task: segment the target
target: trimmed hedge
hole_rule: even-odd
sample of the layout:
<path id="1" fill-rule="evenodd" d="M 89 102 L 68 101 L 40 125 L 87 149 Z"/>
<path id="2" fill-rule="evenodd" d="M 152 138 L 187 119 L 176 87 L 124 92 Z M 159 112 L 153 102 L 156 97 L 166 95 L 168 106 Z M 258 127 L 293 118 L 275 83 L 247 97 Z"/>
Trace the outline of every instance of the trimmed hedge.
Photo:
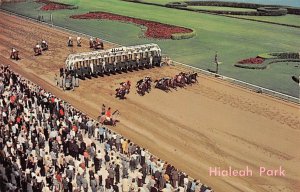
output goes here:
<path id="1" fill-rule="evenodd" d="M 292 52 L 275 52 L 273 53 L 266 53 L 258 55 L 258 57 L 260 57 L 266 59 L 300 59 L 300 53 Z"/>
<path id="2" fill-rule="evenodd" d="M 194 30 L 190 33 L 178 33 L 172 34 L 171 39 L 174 40 L 188 39 L 193 37 L 196 36 L 196 32 Z"/>
<path id="3" fill-rule="evenodd" d="M 300 59 L 300 53 L 288 52 L 280 52 L 276 53 L 271 53 L 269 54 L 277 58 L 278 59 Z"/>
<path id="4" fill-rule="evenodd" d="M 281 9 L 277 10 L 258 11 L 258 12 L 247 11 L 243 12 L 237 11 L 231 11 L 231 13 L 227 11 L 224 12 L 207 10 L 205 11 L 213 12 L 219 14 L 228 14 L 237 15 L 242 14 L 240 15 L 260 16 L 275 16 L 289 14 L 293 14 L 300 15 L 300 8 L 284 6 L 276 5 L 267 5 L 251 3 L 232 2 L 212 1 L 186 1 L 184 2 L 188 4 L 188 6 L 210 6 L 229 7 L 240 8 L 257 9 L 262 7 L 266 7 L 279 8 L 286 9 L 286 11 Z"/>
<path id="5" fill-rule="evenodd" d="M 257 8 L 258 13 L 263 15 L 278 16 L 286 15 L 287 14 L 287 10 L 286 8 L 274 7 L 259 7 L 261 8 Z"/>
<path id="6" fill-rule="evenodd" d="M 259 54 L 258 57 L 265 59 L 273 59 L 277 57 L 275 56 L 274 56 L 269 53 L 262 53 L 264 54 Z"/>
<path id="7" fill-rule="evenodd" d="M 189 5 L 187 3 L 183 2 L 170 2 L 165 5 L 165 6 L 171 8 L 183 7 L 187 7 Z"/>

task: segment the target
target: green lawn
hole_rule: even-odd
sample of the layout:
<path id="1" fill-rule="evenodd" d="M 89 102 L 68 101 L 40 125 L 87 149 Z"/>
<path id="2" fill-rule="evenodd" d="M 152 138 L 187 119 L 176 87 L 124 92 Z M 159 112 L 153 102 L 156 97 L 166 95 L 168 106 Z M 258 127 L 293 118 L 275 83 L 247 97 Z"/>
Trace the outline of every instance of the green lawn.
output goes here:
<path id="1" fill-rule="evenodd" d="M 295 51 L 299 52 L 300 38 L 300 29 L 275 25 L 236 19 L 220 16 L 186 11 L 133 3 L 116 0 L 94 0 L 92 4 L 90 0 L 63 0 L 59 2 L 70 3 L 80 7 L 78 10 L 64 10 L 48 12 L 39 11 L 40 4 L 32 2 L 27 2 L 11 4 L 4 4 L 3 7 L 10 10 L 29 16 L 36 18 L 38 14 L 44 14 L 44 18 L 49 18 L 50 13 L 53 13 L 54 20 L 54 24 L 79 31 L 111 41 L 126 45 L 140 44 L 152 42 L 156 43 L 162 48 L 163 53 L 167 54 L 174 60 L 204 69 L 214 69 L 213 61 L 216 49 L 219 54 L 219 59 L 223 62 L 219 70 L 221 74 L 235 78 L 295 96 L 299 96 L 299 88 L 297 84 L 291 81 L 290 75 L 300 75 L 299 69 L 293 66 L 298 64 L 277 64 L 271 65 L 267 70 L 250 70 L 238 68 L 233 66 L 237 61 L 245 58 L 254 57 L 259 54 L 268 52 Z M 121 23 L 114 21 L 84 20 L 74 20 L 69 18 L 70 15 L 86 13 L 90 11 L 105 11 L 128 16 L 167 23 L 194 29 L 197 34 L 195 38 L 184 40 L 163 40 L 147 39 L 140 37 L 141 33 L 140 28 L 134 25 Z"/>
<path id="2" fill-rule="evenodd" d="M 188 6 L 188 8 L 190 8 L 200 10 L 206 10 L 221 11 L 256 11 L 256 9 L 239 8 L 230 7 L 226 7 L 212 6 Z"/>

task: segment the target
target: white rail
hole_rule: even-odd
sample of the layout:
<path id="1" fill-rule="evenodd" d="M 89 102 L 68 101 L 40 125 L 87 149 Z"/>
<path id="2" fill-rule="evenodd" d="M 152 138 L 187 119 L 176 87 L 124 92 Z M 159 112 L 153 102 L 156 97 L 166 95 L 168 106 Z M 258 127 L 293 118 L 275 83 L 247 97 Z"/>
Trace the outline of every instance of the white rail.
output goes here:
<path id="1" fill-rule="evenodd" d="M 218 78 L 219 77 L 225 80 L 233 82 L 240 85 L 244 87 L 247 87 L 257 91 L 261 93 L 264 93 L 269 95 L 299 104 L 300 104 L 300 92 L 298 98 L 266 88 L 262 87 L 249 83 L 239 80 L 218 74 Z M 90 37 L 88 38 L 93 37 L 93 36 L 80 32 L 76 31 L 63 27 L 51 24 L 46 22 L 40 21 L 36 19 L 19 14 L 0 8 L 1 11 L 6 13 L 9 14 L 13 15 L 26 19 L 36 22 L 40 23 L 66 31 L 83 36 Z M 217 74 L 208 71 L 182 63 L 176 61 L 172 61 L 175 63 L 201 72 L 207 75 L 215 75 Z M 119 46 L 124 46 L 117 43 L 102 39 L 104 40 L 102 41 Z"/>

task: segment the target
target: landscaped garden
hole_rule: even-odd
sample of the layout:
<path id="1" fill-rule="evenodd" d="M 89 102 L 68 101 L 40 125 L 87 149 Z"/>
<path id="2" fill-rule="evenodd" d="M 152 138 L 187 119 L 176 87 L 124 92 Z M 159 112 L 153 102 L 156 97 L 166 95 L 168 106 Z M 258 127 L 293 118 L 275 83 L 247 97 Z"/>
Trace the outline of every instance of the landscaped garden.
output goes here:
<path id="1" fill-rule="evenodd" d="M 298 67 L 300 67 L 300 58 L 299 53 L 287 52 L 280 52 L 276 53 L 269 53 L 261 54 L 254 58 L 250 58 L 242 60 L 235 64 L 236 67 L 238 67 L 250 69 L 266 69 L 268 65 L 278 63 L 294 63 L 298 64 Z"/>
<path id="2" fill-rule="evenodd" d="M 147 28 L 144 34 L 146 38 L 147 37 L 149 38 L 164 39 L 173 39 L 177 40 L 191 38 L 196 35 L 194 31 L 193 33 L 193 30 L 177 26 L 165 24 L 157 22 L 129 17 L 110 13 L 104 12 L 89 12 L 89 13 L 78 15 L 74 15 L 70 16 L 70 18 L 75 19 L 95 19 L 106 20 L 119 21 L 129 23 L 131 23 L 143 26 Z"/>
<path id="3" fill-rule="evenodd" d="M 79 9 L 52 11 L 43 11 L 39 9 L 44 5 L 33 1 L 10 4 L 3 4 L 2 8 L 9 10 L 34 18 L 41 14 L 46 22 L 50 22 L 50 14 L 52 14 L 54 24 L 85 33 L 97 37 L 124 45 L 129 45 L 149 43 L 156 43 L 161 47 L 162 51 L 176 61 L 182 62 L 205 70 L 215 68 L 214 61 L 215 52 L 218 51 L 219 60 L 223 63 L 219 67 L 219 73 L 231 77 L 297 97 L 299 96 L 299 86 L 290 80 L 292 75 L 299 76 L 298 64 L 294 62 L 290 62 L 285 65 L 279 64 L 273 64 L 264 70 L 247 70 L 233 66 L 239 61 L 267 52 L 299 52 L 300 37 L 300 29 L 289 27 L 225 17 L 220 15 L 215 15 L 193 12 L 162 7 L 122 1 L 120 0 L 94 0 L 90 1 L 84 0 L 63 0 L 59 3 L 72 4 Z M 132 23 L 99 19 L 73 19 L 69 16 L 76 15 L 85 14 L 91 12 L 106 12 L 129 17 L 161 23 L 185 28 L 194 30 L 196 34 L 193 38 L 177 41 L 166 39 L 162 40 L 150 38 L 146 38 L 142 35 L 140 26 Z M 293 15 L 274 17 L 275 18 L 282 18 Z"/>

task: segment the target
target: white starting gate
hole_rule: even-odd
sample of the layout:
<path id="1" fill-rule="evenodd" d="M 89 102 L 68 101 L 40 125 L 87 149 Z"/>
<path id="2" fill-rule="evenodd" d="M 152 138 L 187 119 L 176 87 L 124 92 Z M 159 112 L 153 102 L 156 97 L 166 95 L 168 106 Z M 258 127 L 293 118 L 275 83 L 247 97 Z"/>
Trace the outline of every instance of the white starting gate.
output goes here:
<path id="1" fill-rule="evenodd" d="M 154 57 L 158 57 L 161 58 L 161 50 L 157 44 L 150 43 L 152 44 L 137 45 L 135 46 L 112 48 L 112 49 L 96 51 L 86 52 L 82 53 L 70 54 L 65 61 L 65 65 L 66 69 L 71 70 L 77 70 L 83 67 L 90 67 L 92 71 L 94 65 L 100 65 L 107 68 L 107 65 L 116 65 L 117 62 L 132 61 L 137 61 L 142 58 L 147 59 L 151 62 Z"/>

